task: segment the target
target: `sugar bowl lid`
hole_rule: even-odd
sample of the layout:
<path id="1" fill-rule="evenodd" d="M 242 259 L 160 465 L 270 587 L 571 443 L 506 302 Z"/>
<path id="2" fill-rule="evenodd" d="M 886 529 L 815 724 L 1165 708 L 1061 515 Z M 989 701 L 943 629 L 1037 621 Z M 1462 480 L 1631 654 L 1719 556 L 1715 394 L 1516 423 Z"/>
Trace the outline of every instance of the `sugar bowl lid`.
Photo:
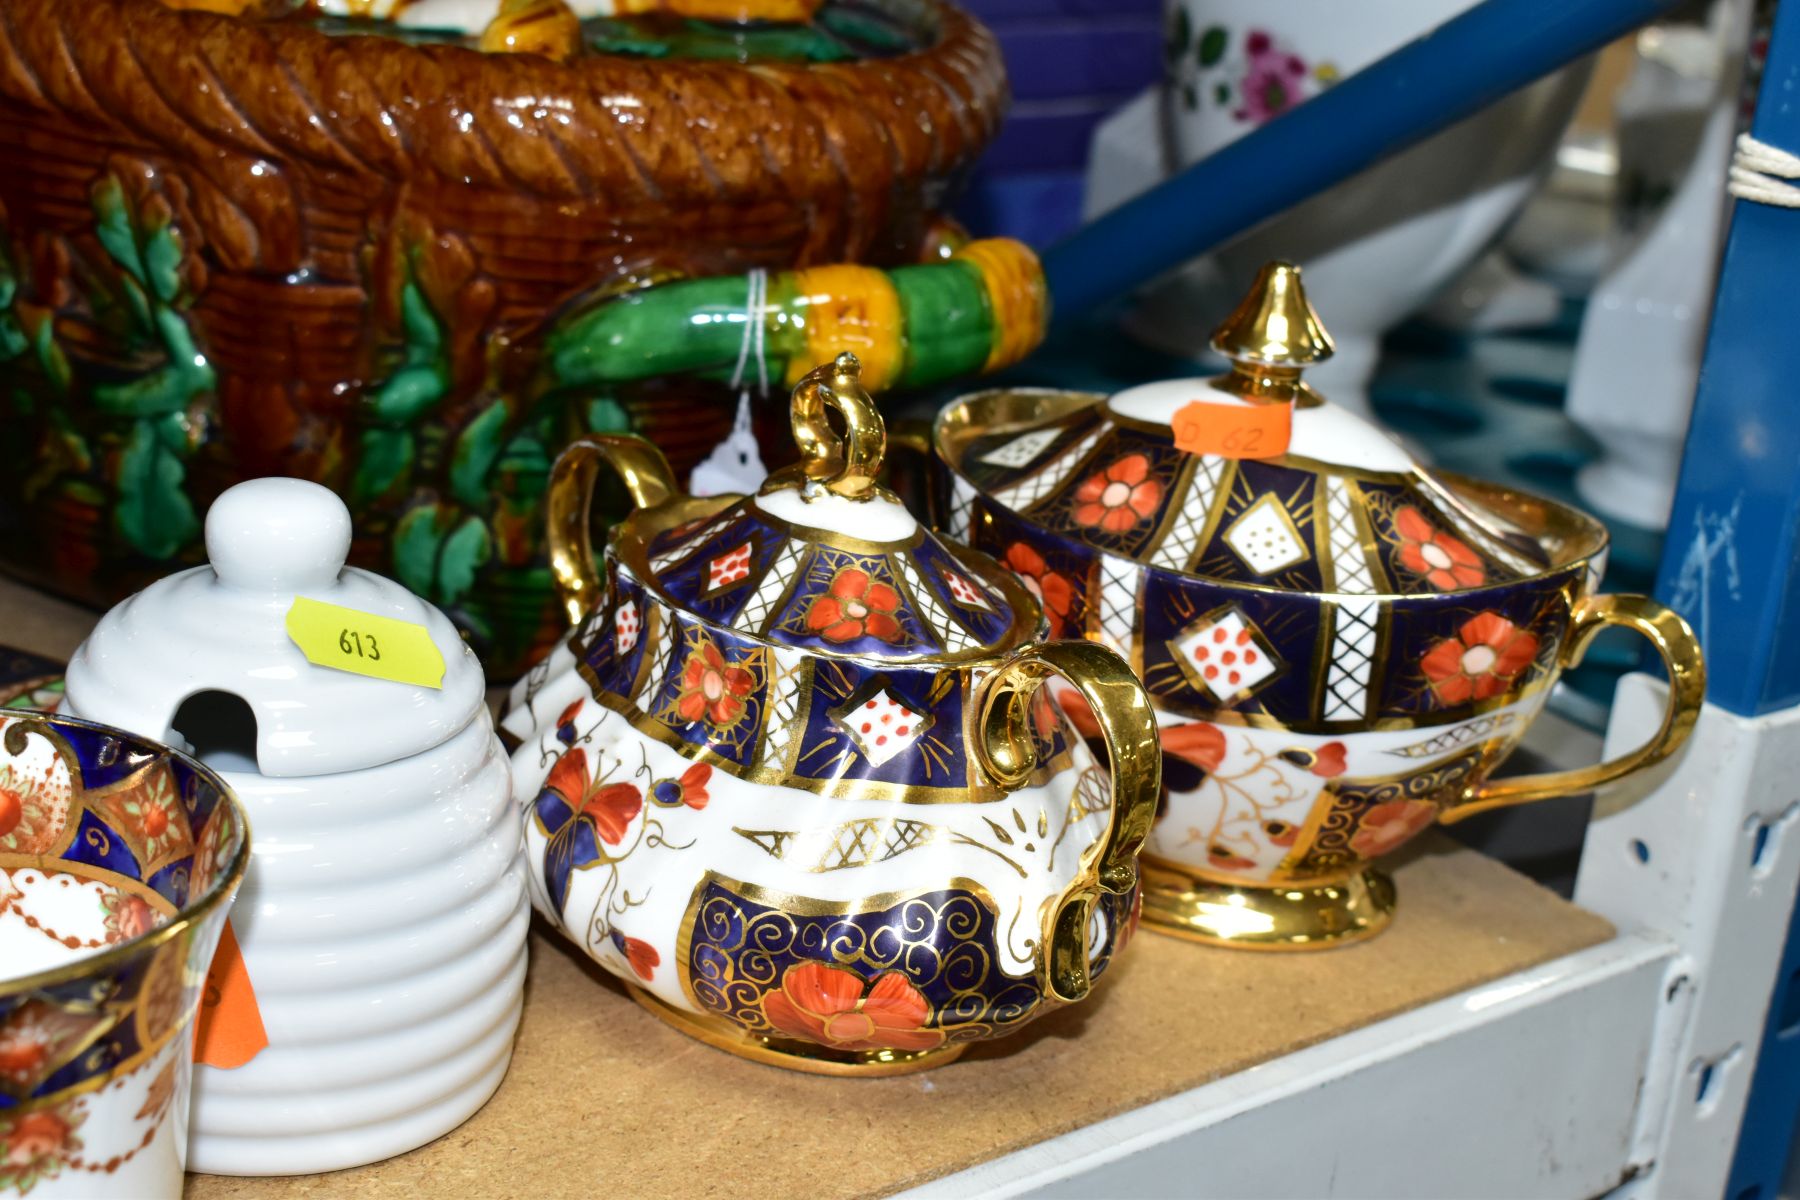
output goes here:
<path id="1" fill-rule="evenodd" d="M 848 353 L 806 375 L 794 391 L 790 417 L 802 461 L 769 477 L 758 493 L 695 509 L 692 500 L 641 508 L 616 529 L 611 545 L 620 565 L 672 607 L 750 637 L 816 653 L 888 660 L 956 662 L 979 658 L 1035 640 L 1042 620 L 1040 608 L 1014 576 L 977 551 L 942 541 L 914 517 L 891 491 L 876 482 L 885 454 L 886 429 L 875 403 L 859 382 L 859 361 Z M 845 428 L 841 436 L 831 427 L 826 409 L 839 412 Z"/>
<path id="2" fill-rule="evenodd" d="M 267 777 L 317 775 L 379 765 L 428 750 L 465 728 L 486 701 L 483 674 L 473 653 L 443 613 L 387 578 L 345 564 L 351 541 L 351 518 L 341 498 L 322 486 L 293 478 L 264 478 L 241 483 L 222 493 L 207 513 L 204 533 L 210 563 L 164 578 L 116 606 L 104 616 L 70 661 L 66 679 L 68 705 L 86 718 L 164 738 L 184 700 L 203 692 L 222 692 L 241 698 L 256 720 L 255 769 Z M 288 634 L 287 615 L 298 597 L 423 627 L 445 663 L 440 687 L 434 688 L 315 666 Z"/>
<path id="3" fill-rule="evenodd" d="M 983 428 L 957 421 L 955 408 L 939 419 L 938 444 L 953 471 L 998 505 L 1106 554 L 1167 570 L 1247 585 L 1316 593 L 1406 594 L 1450 591 L 1537 574 L 1551 563 L 1547 550 L 1513 523 L 1440 479 L 1376 424 L 1324 398 L 1301 378 L 1305 368 L 1331 357 L 1332 341 L 1304 294 L 1299 267 L 1273 262 L 1264 267 L 1246 298 L 1215 332 L 1212 346 L 1233 363 L 1223 376 L 1166 380 L 1125 389 L 1100 403 L 1054 406 L 1042 421 Z"/>

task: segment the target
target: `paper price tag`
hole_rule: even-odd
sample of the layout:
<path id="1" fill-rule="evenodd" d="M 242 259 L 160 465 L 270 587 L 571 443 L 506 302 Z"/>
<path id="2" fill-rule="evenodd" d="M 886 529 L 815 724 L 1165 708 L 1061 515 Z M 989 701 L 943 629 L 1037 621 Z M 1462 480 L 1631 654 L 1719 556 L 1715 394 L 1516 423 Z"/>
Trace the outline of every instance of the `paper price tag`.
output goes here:
<path id="1" fill-rule="evenodd" d="M 424 626 L 297 596 L 287 615 L 286 628 L 289 636 L 312 664 L 375 678 L 439 689 L 445 672 L 445 660 Z"/>
<path id="2" fill-rule="evenodd" d="M 232 925 L 227 920 L 217 949 L 207 973 L 194 1028 L 195 1060 L 224 1070 L 243 1066 L 270 1043 Z"/>
<path id="3" fill-rule="evenodd" d="M 1291 404 L 1257 404 L 1245 406 L 1211 403 L 1195 400 L 1175 412 L 1172 425 L 1176 447 L 1190 453 L 1215 455 L 1237 459 L 1259 459 L 1276 457 L 1287 452 L 1291 440 L 1293 408 Z"/>

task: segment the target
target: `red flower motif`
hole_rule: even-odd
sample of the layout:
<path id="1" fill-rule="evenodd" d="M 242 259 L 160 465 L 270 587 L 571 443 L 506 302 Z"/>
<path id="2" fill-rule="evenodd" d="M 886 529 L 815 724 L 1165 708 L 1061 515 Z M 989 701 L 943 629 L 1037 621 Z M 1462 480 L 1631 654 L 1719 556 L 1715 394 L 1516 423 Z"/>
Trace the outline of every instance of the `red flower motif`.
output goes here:
<path id="1" fill-rule="evenodd" d="M 1421 658 L 1421 668 L 1440 703 L 1450 705 L 1491 698 L 1507 690 L 1521 671 L 1533 662 L 1539 649 L 1539 639 L 1532 633 L 1518 629 L 1512 622 L 1490 611 L 1476 615 L 1461 626 L 1457 638 L 1441 640 Z"/>
<path id="2" fill-rule="evenodd" d="M 1090 476 L 1075 492 L 1073 518 L 1079 524 L 1114 533 L 1126 532 L 1154 514 L 1162 497 L 1162 483 L 1150 477 L 1149 462 L 1144 454 L 1130 454 L 1117 460 L 1103 470 Z"/>
<path id="3" fill-rule="evenodd" d="M 1217 772 L 1226 752 L 1226 741 L 1222 732 L 1212 724 L 1200 722 L 1165 727 L 1159 732 L 1162 750 L 1209 772 Z"/>
<path id="4" fill-rule="evenodd" d="M 586 799 L 580 810 L 581 815 L 586 815 L 592 820 L 597 834 L 606 843 L 615 845 L 621 842 L 630 823 L 643 808 L 643 799 L 639 789 L 633 784 L 621 782 L 602 786 Z"/>
<path id="5" fill-rule="evenodd" d="M 902 627 L 894 615 L 901 601 L 897 591 L 887 583 L 873 580 L 868 572 L 855 568 L 843 568 L 833 577 L 826 594 L 813 599 L 805 618 L 806 627 L 831 642 L 847 642 L 866 634 L 891 643 L 902 635 Z"/>
<path id="6" fill-rule="evenodd" d="M 905 977 L 895 972 L 884 973 L 864 995 L 864 980 L 849 969 L 808 961 L 789 968 L 778 991 L 766 992 L 762 999 L 763 1013 L 775 1029 L 786 1035 L 846 1051 L 889 1049 L 920 1052 L 942 1044 L 942 1031 L 923 1027 L 930 1014 L 928 1001 Z"/>
<path id="7" fill-rule="evenodd" d="M 1314 753 L 1313 761 L 1309 769 L 1315 776 L 1330 779 L 1343 774 L 1346 769 L 1346 746 L 1340 741 L 1333 741 L 1319 747 Z"/>
<path id="8" fill-rule="evenodd" d="M 1396 848 L 1431 824 L 1436 814 L 1436 805 L 1426 800 L 1392 800 L 1375 806 L 1366 813 L 1349 843 L 1352 851 L 1366 858 L 1374 858 Z"/>
<path id="9" fill-rule="evenodd" d="M 647 981 L 651 980 L 655 969 L 661 961 L 659 952 L 650 944 L 642 940 L 626 936 L 615 930 L 610 935 L 611 943 L 624 955 L 632 969 L 639 977 Z"/>
<path id="10" fill-rule="evenodd" d="M 145 803 L 141 817 L 141 827 L 146 836 L 153 839 L 161 836 L 168 829 L 169 817 L 167 810 L 160 802 L 152 800 Z"/>
<path id="11" fill-rule="evenodd" d="M 48 1044 L 41 1038 L 25 1032 L 15 1033 L 0 1033 L 0 1075 L 28 1078 L 43 1065 L 48 1053 Z"/>
<path id="12" fill-rule="evenodd" d="M 23 815 L 23 800 L 17 792 L 10 789 L 0 788 L 0 837 L 10 833 L 17 827 Z"/>
<path id="13" fill-rule="evenodd" d="M 643 808 L 643 798 L 635 784 L 617 783 L 594 787 L 590 778 L 585 753 L 576 748 L 563 753 L 553 766 L 544 787 L 558 793 L 577 816 L 587 816 L 602 841 L 615 846 L 621 842 L 629 825 Z"/>
<path id="14" fill-rule="evenodd" d="M 585 702 L 578 698 L 567 706 L 558 717 L 556 723 L 558 727 L 572 724 Z"/>
<path id="15" fill-rule="evenodd" d="M 651 787 L 651 795 L 655 802 L 664 807 L 686 806 L 697 811 L 706 808 L 710 798 L 708 790 L 712 768 L 709 764 L 697 763 L 690 767 L 678 779 L 665 779 L 654 782 Z"/>
<path id="16" fill-rule="evenodd" d="M 1264 832 L 1271 844 L 1280 847 L 1291 847 L 1297 839 L 1299 827 L 1293 823 L 1277 819 L 1273 819 L 1263 824 Z"/>
<path id="17" fill-rule="evenodd" d="M 1400 507 L 1393 520 L 1400 539 L 1399 562 L 1408 570 L 1421 576 L 1436 590 L 1443 591 L 1479 586 L 1486 581 L 1486 572 L 1481 560 L 1466 544 L 1434 526 L 1414 506 Z"/>
<path id="18" fill-rule="evenodd" d="M 1015 542 L 1007 547 L 1001 559 L 1003 565 L 1020 577 L 1025 586 L 1038 601 L 1048 619 L 1050 637 L 1062 638 L 1068 630 L 1070 613 L 1074 603 L 1074 589 L 1070 580 L 1061 574 L 1050 570 L 1046 560 L 1031 546 L 1023 542 Z"/>
<path id="19" fill-rule="evenodd" d="M 736 723 L 743 715 L 746 707 L 743 698 L 752 690 L 754 679 L 747 670 L 736 666 L 728 666 L 716 645 L 707 640 L 686 660 L 675 708 L 682 720 L 692 722 L 704 718 L 715 726 L 728 727 Z"/>
<path id="20" fill-rule="evenodd" d="M 578 812 L 586 797 L 590 777 L 584 751 L 573 749 L 563 753 L 552 766 L 545 783 L 546 789 L 557 792 L 571 809 Z"/>
<path id="21" fill-rule="evenodd" d="M 1250 869 L 1256 865 L 1254 860 L 1237 854 L 1228 848 L 1218 843 L 1212 843 L 1208 848 L 1208 864 L 1216 869 L 1233 871 Z"/>
<path id="22" fill-rule="evenodd" d="M 6 1142 L 6 1163 L 14 1167 L 28 1167 L 62 1150 L 71 1130 L 70 1124 L 54 1111 L 38 1110 L 19 1117 L 13 1125 Z"/>
<path id="23" fill-rule="evenodd" d="M 123 941 L 139 936 L 155 927 L 157 923 L 156 914 L 147 902 L 138 896 L 120 894 L 111 906 L 106 922 L 109 943 Z"/>

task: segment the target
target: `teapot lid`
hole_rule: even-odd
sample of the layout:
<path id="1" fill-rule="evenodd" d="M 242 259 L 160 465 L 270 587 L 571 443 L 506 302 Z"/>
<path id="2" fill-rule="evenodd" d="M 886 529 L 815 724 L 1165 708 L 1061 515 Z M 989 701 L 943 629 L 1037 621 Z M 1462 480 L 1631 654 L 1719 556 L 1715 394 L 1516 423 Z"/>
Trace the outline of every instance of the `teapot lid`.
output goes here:
<path id="1" fill-rule="evenodd" d="M 1212 346 L 1233 362 L 1222 377 L 1167 380 L 1125 389 L 1101 403 L 1062 409 L 1040 424 L 948 430 L 941 417 L 939 443 L 954 471 L 1006 509 L 1113 556 L 1169 570 L 1237 583 L 1316 593 L 1402 594 L 1450 591 L 1534 575 L 1551 563 L 1545 548 L 1508 520 L 1441 482 L 1394 438 L 1359 415 L 1326 400 L 1301 378 L 1305 368 L 1331 357 L 1332 341 L 1304 295 L 1299 268 L 1282 262 L 1265 265 L 1246 298 L 1215 332 Z"/>
<path id="2" fill-rule="evenodd" d="M 915 518 L 892 492 L 876 483 L 886 446 L 885 427 L 873 400 L 860 384 L 858 359 L 848 352 L 808 374 L 794 390 L 791 419 L 802 462 L 774 473 L 753 496 L 730 497 L 694 517 L 692 503 L 637 511 L 614 533 L 613 550 L 623 568 L 677 609 L 761 640 L 824 654 L 899 661 L 965 661 L 1030 642 L 1038 635 L 1042 612 L 1017 580 L 980 552 L 942 541 Z M 830 426 L 827 407 L 840 413 L 846 429 L 841 437 Z"/>
<path id="3" fill-rule="evenodd" d="M 351 544 L 351 517 L 341 498 L 320 485 L 292 478 L 263 478 L 240 483 L 220 495 L 206 515 L 205 540 L 210 563 L 162 579 L 108 611 L 71 659 L 66 676 L 67 705 L 84 717 L 166 740 L 183 701 L 202 692 L 222 692 L 241 698 L 255 718 L 255 764 L 222 763 L 225 768 L 286 777 L 324 774 L 379 765 L 431 749 L 467 726 L 485 702 L 484 676 L 473 653 L 443 613 L 387 578 L 344 564 Z M 298 597 L 422 626 L 446 663 L 439 689 L 365 676 L 313 665 L 287 634 L 287 613 Z"/>

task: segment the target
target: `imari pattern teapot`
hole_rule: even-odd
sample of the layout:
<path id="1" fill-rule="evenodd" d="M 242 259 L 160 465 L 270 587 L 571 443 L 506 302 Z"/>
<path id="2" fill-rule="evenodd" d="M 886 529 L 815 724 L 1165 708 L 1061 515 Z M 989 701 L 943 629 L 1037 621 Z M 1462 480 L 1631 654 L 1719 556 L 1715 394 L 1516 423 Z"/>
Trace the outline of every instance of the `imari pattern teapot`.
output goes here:
<path id="1" fill-rule="evenodd" d="M 1029 590 L 985 556 L 938 541 L 877 481 L 886 435 L 853 356 L 843 355 L 799 383 L 791 418 L 803 462 L 770 478 L 757 495 L 695 498 L 680 494 L 659 451 L 635 437 L 594 437 L 574 444 L 557 462 L 551 484 L 551 555 L 576 631 L 515 690 L 504 726 L 515 739 L 514 792 L 523 807 L 534 905 L 662 1018 L 700 1039 L 755 1059 L 822 1073 L 889 1074 L 946 1062 L 973 1041 L 1001 1036 L 1058 1004 L 1082 999 L 1132 933 L 1137 915 L 1136 852 L 1149 827 L 1160 779 L 1154 714 L 1127 663 L 1089 642 L 1044 643 L 1044 616 Z M 598 570 L 587 537 L 590 496 L 602 463 L 620 474 L 638 509 L 612 532 Z M 1042 687 L 1054 675 L 1081 697 L 1113 766 L 1105 772 Z M 828 423 L 827 407 L 842 415 L 842 437 Z"/>
<path id="2" fill-rule="evenodd" d="M 1052 636 L 1085 636 L 1127 655 L 1149 689 L 1160 718 L 1166 787 L 1145 855 L 1146 918 L 1154 927 L 1212 942 L 1268 948 L 1316 948 L 1371 935 L 1387 923 L 1396 900 L 1390 879 L 1370 863 L 1431 825 L 1495 806 L 1585 791 L 1649 765 L 1677 749 L 1697 718 L 1705 683 L 1698 644 L 1682 619 L 1646 597 L 1596 595 L 1608 538 L 1596 520 L 1549 500 L 1423 468 L 1387 434 L 1315 393 L 1301 373 L 1333 350 L 1292 266 L 1272 263 L 1213 340 L 1234 366 L 1222 377 L 1153 382 L 1110 396 L 1015 388 L 977 393 L 946 407 L 935 424 L 936 449 L 946 466 L 946 527 L 1021 575 L 1046 608 Z M 1646 636 L 1665 663 L 1672 687 L 1661 729 L 1644 747 L 1598 766 L 1544 776 L 1489 781 L 1594 633 L 1615 624 Z"/>

